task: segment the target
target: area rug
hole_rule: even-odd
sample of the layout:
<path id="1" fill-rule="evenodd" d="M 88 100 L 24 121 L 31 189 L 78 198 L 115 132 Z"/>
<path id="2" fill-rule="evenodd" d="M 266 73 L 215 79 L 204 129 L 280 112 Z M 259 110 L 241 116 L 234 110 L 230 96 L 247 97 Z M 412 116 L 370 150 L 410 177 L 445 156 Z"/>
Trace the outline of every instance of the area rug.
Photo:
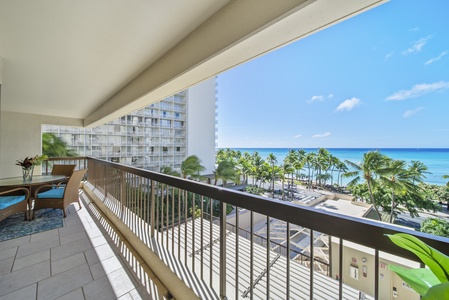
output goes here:
<path id="1" fill-rule="evenodd" d="M 34 220 L 30 221 L 24 221 L 24 215 L 23 213 L 12 215 L 5 219 L 0 222 L 0 242 L 3 241 L 20 237 L 36 233 L 53 229 L 58 228 L 63 226 L 63 218 L 61 209 L 41 209 L 36 212 Z"/>

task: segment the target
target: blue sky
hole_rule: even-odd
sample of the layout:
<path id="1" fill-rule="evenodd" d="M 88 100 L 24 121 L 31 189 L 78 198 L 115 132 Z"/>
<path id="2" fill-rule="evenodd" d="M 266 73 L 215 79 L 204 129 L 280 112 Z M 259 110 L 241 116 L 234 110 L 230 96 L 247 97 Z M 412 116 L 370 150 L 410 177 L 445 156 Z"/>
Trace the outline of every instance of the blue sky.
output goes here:
<path id="1" fill-rule="evenodd" d="M 379 148 L 389 147 L 420 148 L 449 148 L 449 0 L 393 0 L 385 4 L 266 55 L 234 68 L 218 76 L 218 147 L 263 147 L 308 148 L 312 147 L 341 148 L 356 147 Z"/>

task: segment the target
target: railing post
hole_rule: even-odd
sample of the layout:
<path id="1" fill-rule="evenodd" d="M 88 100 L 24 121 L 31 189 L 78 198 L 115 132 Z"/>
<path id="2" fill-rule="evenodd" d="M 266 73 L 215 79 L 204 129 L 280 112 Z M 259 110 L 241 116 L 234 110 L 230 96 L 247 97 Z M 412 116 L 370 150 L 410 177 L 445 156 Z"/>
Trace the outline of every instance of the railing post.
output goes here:
<path id="1" fill-rule="evenodd" d="M 311 228 L 310 231 L 310 287 L 310 298 L 311 300 L 314 299 L 313 296 L 313 291 L 314 287 L 313 283 L 314 279 L 314 262 L 315 264 L 314 257 L 314 232 Z"/>
<path id="2" fill-rule="evenodd" d="M 291 258 L 290 257 L 290 224 L 288 221 L 286 224 L 286 248 L 287 246 L 286 253 L 286 298 L 289 299 L 290 297 L 290 262 Z"/>
<path id="3" fill-rule="evenodd" d="M 253 230 L 254 230 L 253 224 L 254 220 L 254 213 L 252 210 L 250 213 L 250 262 L 249 264 L 250 268 L 250 279 L 249 277 L 250 285 L 250 289 L 249 287 L 250 295 L 250 300 L 253 300 L 254 298 L 253 287 L 254 289 L 253 281 L 254 283 L 254 268 L 253 264 L 254 258 L 254 234 Z"/>
<path id="4" fill-rule="evenodd" d="M 332 239 L 331 235 L 328 235 L 329 255 L 328 253 L 329 260 L 327 276 L 331 277 L 331 279 L 333 275 L 332 268 Z"/>
<path id="5" fill-rule="evenodd" d="M 375 251 L 375 262 L 374 260 L 375 266 L 375 278 L 374 282 L 375 286 L 374 294 L 374 299 L 377 300 L 379 299 L 379 252 L 376 248 Z M 422 265 L 421 267 L 423 267 Z"/>
<path id="6" fill-rule="evenodd" d="M 120 203 L 121 205 L 121 219 L 123 220 L 125 208 L 126 202 L 125 203 L 127 195 L 126 186 L 125 175 L 123 171 L 120 171 L 119 173 L 120 175 L 119 179 L 120 177 L 121 195 Z"/>
<path id="7" fill-rule="evenodd" d="M 266 249 L 266 267 L 267 271 L 266 276 L 267 285 L 266 294 L 266 299 L 270 299 L 270 266 L 271 268 L 270 261 L 271 244 L 270 241 L 271 238 L 270 233 L 271 228 L 270 225 L 270 218 L 271 217 L 267 216 L 267 229 L 266 244 L 267 242 Z"/>
<path id="8" fill-rule="evenodd" d="M 343 297 L 343 269 L 342 271 L 343 265 L 343 239 L 340 238 L 339 241 L 339 278 L 338 276 L 339 284 L 339 300 L 341 300 Z"/>
<path id="9" fill-rule="evenodd" d="M 154 180 L 152 180 L 150 181 L 151 187 L 151 196 L 150 194 L 151 199 L 150 218 L 150 236 L 153 237 L 154 237 L 155 231 L 155 194 L 154 187 L 155 183 Z"/>
<path id="10" fill-rule="evenodd" d="M 221 201 L 220 204 L 220 278 L 219 276 L 220 284 L 220 298 L 222 299 L 226 299 L 226 203 L 225 203 Z"/>

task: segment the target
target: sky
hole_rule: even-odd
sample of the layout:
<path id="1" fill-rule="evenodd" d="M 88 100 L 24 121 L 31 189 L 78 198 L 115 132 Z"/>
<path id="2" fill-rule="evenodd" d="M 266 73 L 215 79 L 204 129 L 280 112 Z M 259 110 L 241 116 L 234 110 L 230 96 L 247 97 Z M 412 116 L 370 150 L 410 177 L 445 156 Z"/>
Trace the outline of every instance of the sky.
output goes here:
<path id="1" fill-rule="evenodd" d="M 408 148 L 449 148 L 449 0 L 392 0 L 386 3 L 303 39 L 222 73 L 218 77 L 218 148 L 224 148 Z"/>

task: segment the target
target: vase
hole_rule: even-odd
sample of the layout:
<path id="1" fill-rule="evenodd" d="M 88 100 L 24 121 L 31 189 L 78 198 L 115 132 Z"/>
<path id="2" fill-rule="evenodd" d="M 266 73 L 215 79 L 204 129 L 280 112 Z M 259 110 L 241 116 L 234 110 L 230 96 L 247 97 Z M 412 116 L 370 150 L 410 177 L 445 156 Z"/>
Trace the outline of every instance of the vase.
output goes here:
<path id="1" fill-rule="evenodd" d="M 26 181 L 31 181 L 32 179 L 34 168 L 34 166 L 33 166 L 26 168 L 22 167 L 23 176 L 23 180 Z"/>

